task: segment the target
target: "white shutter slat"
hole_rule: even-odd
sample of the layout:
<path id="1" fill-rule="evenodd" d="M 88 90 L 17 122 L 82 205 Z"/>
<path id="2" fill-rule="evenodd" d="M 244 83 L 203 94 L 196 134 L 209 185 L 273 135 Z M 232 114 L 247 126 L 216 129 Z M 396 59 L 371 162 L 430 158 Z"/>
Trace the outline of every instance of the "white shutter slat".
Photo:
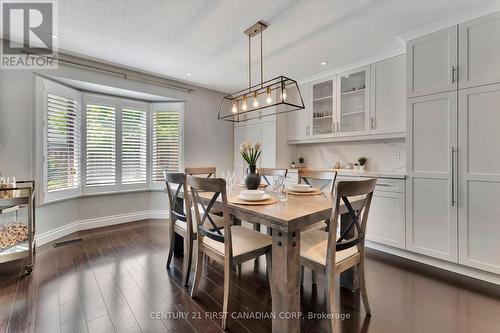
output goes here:
<path id="1" fill-rule="evenodd" d="M 155 111 L 153 114 L 153 120 L 152 165 L 152 177 L 153 181 L 163 181 L 163 171 L 172 172 L 178 172 L 180 168 L 181 145 L 180 144 L 180 116 L 179 112 L 169 111 Z"/>
<path id="2" fill-rule="evenodd" d="M 86 178 L 86 185 L 91 186 L 116 185 L 116 112 L 115 107 L 93 104 L 86 104 L 86 135 L 87 139 L 86 148 L 86 167 L 87 171 Z"/>
<path id="3" fill-rule="evenodd" d="M 147 118 L 146 111 L 142 110 L 137 110 L 129 108 L 122 108 L 122 184 L 133 184 L 146 183 L 147 179 Z"/>
<path id="4" fill-rule="evenodd" d="M 80 172 L 80 133 L 79 129 L 80 123 L 80 118 L 79 105 L 75 99 L 49 93 L 46 95 L 47 107 L 47 117 L 46 132 L 47 144 L 46 149 L 47 167 L 47 190 L 49 193 L 55 191 L 78 188 L 80 184 L 79 174 Z"/>

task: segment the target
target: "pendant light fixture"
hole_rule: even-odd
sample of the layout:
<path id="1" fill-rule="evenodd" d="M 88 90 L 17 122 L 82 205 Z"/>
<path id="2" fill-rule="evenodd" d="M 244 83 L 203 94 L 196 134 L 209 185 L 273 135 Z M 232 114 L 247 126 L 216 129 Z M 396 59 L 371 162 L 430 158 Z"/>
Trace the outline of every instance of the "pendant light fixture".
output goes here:
<path id="1" fill-rule="evenodd" d="M 241 122 L 253 119 L 304 109 L 304 103 L 298 85 L 296 81 L 284 76 L 279 76 L 270 80 L 264 81 L 263 76 L 263 52 L 262 33 L 268 26 L 265 22 L 259 21 L 244 32 L 248 37 L 248 88 L 224 97 L 218 115 L 218 119 L 233 122 Z M 260 34 L 260 83 L 252 86 L 251 73 L 251 39 Z"/>

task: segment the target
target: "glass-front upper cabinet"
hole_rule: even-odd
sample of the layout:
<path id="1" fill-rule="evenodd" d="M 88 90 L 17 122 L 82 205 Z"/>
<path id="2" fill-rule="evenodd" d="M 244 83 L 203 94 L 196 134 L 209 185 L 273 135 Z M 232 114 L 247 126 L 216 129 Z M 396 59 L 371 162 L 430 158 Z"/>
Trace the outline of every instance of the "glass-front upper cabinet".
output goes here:
<path id="1" fill-rule="evenodd" d="M 336 89 L 336 80 L 334 76 L 333 78 L 324 79 L 320 81 L 313 82 L 311 85 L 311 129 L 311 136 L 326 136 L 334 134 L 335 130 L 334 126 L 336 113 L 336 105 L 335 101 L 336 95 L 335 93 Z"/>
<path id="2" fill-rule="evenodd" d="M 339 135 L 357 135 L 368 134 L 369 122 L 369 102 L 370 66 L 356 69 L 339 75 L 337 81 L 339 86 L 337 100 L 337 114 L 336 121 L 334 125 L 336 134 Z"/>

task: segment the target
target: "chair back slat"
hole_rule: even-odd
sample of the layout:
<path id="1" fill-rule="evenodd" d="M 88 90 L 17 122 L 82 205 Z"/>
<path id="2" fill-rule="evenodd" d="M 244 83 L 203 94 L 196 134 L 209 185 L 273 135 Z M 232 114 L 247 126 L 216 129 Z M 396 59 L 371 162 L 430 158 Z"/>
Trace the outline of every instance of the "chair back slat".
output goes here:
<path id="1" fill-rule="evenodd" d="M 282 177 L 286 177 L 288 170 L 288 169 L 268 168 L 259 168 L 258 172 L 262 177 L 266 183 L 267 185 L 271 185 L 271 183 L 268 177 L 273 176 L 271 177 L 277 176 Z"/>
<path id="2" fill-rule="evenodd" d="M 187 183 L 189 187 L 195 212 L 195 219 L 199 236 L 200 235 L 205 236 L 216 241 L 223 243 L 231 242 L 231 237 L 226 188 L 226 180 L 219 178 L 206 178 L 191 176 L 187 176 Z M 216 225 L 209 213 L 219 196 L 221 197 L 223 218 L 224 218 L 224 234 L 221 230 L 221 227 Z M 201 201 L 200 196 L 200 192 L 208 192 L 213 194 L 206 208 Z M 204 209 L 203 214 L 200 214 L 199 204 Z M 210 227 L 207 227 L 207 220 L 209 221 Z M 197 241 L 201 242 L 201 238 Z"/>
<path id="3" fill-rule="evenodd" d="M 206 175 L 207 178 L 209 178 L 216 175 L 216 167 L 186 167 L 185 170 L 185 174 L 188 175 L 198 175 L 196 176 L 202 175 Z"/>
<path id="4" fill-rule="evenodd" d="M 308 185 L 312 186 L 311 180 L 321 181 L 320 190 L 323 191 L 329 186 L 331 186 L 330 191 L 332 194 L 334 189 L 337 176 L 337 172 L 332 170 L 333 171 L 322 171 L 307 169 L 299 169 L 298 174 L 298 182 L 301 183 L 303 182 Z"/>
<path id="5" fill-rule="evenodd" d="M 328 251 L 327 258 L 329 258 L 331 264 L 335 264 L 335 252 L 345 250 L 358 245 L 359 252 L 364 251 L 364 245 L 366 230 L 367 219 L 377 178 L 358 181 L 341 181 L 336 184 L 335 189 L 335 199 L 330 222 L 330 232 L 328 243 Z M 349 212 L 350 222 L 341 233 L 338 239 L 336 235 L 337 225 L 340 213 L 340 206 L 342 201 Z M 355 196 L 357 200 L 364 196 L 361 206 L 354 209 L 349 199 Z"/>

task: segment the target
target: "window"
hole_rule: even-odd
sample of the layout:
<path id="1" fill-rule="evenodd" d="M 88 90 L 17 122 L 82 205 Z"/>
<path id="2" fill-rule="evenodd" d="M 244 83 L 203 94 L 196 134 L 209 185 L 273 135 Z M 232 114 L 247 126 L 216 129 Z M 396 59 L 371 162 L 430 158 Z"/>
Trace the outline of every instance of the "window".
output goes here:
<path id="1" fill-rule="evenodd" d="M 44 166 L 37 168 L 37 174 L 42 183 L 40 194 L 43 203 L 84 195 L 125 191 L 163 188 L 163 170 L 178 172 L 183 169 L 183 119 L 184 102 L 149 103 L 90 93 L 82 94 L 78 91 L 37 76 L 37 106 L 43 107 L 43 112 L 37 112 L 36 121 L 43 125 L 36 135 L 41 137 L 43 132 L 43 146 L 37 139 L 37 165 Z"/>
<path id="2" fill-rule="evenodd" d="M 86 187 L 107 186 L 112 186 L 116 185 L 116 108 L 111 102 L 97 97 L 90 96 L 86 98 L 86 153 L 85 157 L 86 171 Z"/>
<path id="3" fill-rule="evenodd" d="M 122 184 L 146 184 L 147 180 L 147 114 L 145 110 L 138 110 L 130 108 L 122 108 L 122 158 Z"/>
<path id="4" fill-rule="evenodd" d="M 78 195 L 80 192 L 80 156 L 81 149 L 80 138 L 81 116 L 80 103 L 81 97 L 78 91 L 48 81 L 43 83 L 38 83 L 42 88 L 43 92 L 41 96 L 45 111 L 43 125 L 44 140 L 43 161 L 43 184 L 44 192 L 42 193 L 44 200 L 57 200 L 61 198 Z"/>
<path id="5" fill-rule="evenodd" d="M 183 161 L 182 158 L 182 139 L 183 129 L 182 112 L 183 104 L 175 103 L 163 103 L 153 106 L 152 115 L 152 182 L 163 181 L 163 171 L 172 172 L 178 172 L 182 170 Z"/>

